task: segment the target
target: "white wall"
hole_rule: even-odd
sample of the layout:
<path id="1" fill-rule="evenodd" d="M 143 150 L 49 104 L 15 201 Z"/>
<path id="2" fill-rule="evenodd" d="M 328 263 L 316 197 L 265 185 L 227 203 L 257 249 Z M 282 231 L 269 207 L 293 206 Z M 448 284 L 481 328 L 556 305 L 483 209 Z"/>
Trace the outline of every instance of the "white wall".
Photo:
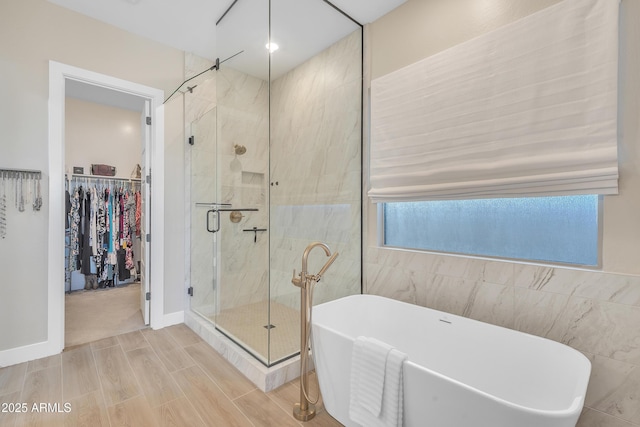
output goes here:
<path id="1" fill-rule="evenodd" d="M 186 298 L 184 250 L 185 232 L 184 228 L 186 204 L 185 206 L 185 198 L 186 187 L 184 175 L 184 147 L 186 143 L 184 132 L 184 104 L 181 96 L 166 103 L 164 107 L 165 115 L 165 225 L 164 259 L 165 261 L 164 270 L 165 289 L 164 296 L 164 314 L 182 313 L 185 307 Z M 172 322 L 182 322 L 180 314 Z"/>
<path id="2" fill-rule="evenodd" d="M 73 173 L 73 166 L 79 166 L 84 168 L 84 174 L 91 175 L 91 164 L 105 164 L 116 167 L 116 177 L 125 178 L 130 178 L 135 167 L 141 163 L 142 144 L 141 127 L 141 118 L 142 112 L 137 112 L 67 97 L 65 101 L 65 169 L 67 173 Z"/>
<path id="3" fill-rule="evenodd" d="M 0 241 L 0 351 L 20 347 L 47 340 L 47 278 L 48 193 L 48 61 L 52 60 L 171 92 L 183 81 L 184 53 L 129 33 L 54 5 L 44 0 L 24 0 L 20 1 L 2 1 L 0 8 L 0 104 L 0 167 L 36 169 L 43 172 L 44 205 L 41 211 L 11 214 L 11 235 Z M 166 282 L 165 293 L 165 314 L 182 310 L 183 258 L 178 256 L 164 261 Z M 166 106 L 165 129 L 165 143 L 171 145 L 182 133 L 182 104 Z M 167 174 L 167 179 L 182 175 L 181 159 L 167 154 L 165 168 L 173 172 Z M 182 190 L 172 186 L 167 189 L 166 204 L 173 209 L 177 198 L 182 198 Z M 167 233 L 165 248 L 182 247 L 181 235 Z M 180 127 L 173 129 L 177 120 L 172 119 L 179 116 Z M 173 213 L 167 213 L 167 221 L 171 220 Z M 184 224 L 180 218 L 175 224 Z"/>

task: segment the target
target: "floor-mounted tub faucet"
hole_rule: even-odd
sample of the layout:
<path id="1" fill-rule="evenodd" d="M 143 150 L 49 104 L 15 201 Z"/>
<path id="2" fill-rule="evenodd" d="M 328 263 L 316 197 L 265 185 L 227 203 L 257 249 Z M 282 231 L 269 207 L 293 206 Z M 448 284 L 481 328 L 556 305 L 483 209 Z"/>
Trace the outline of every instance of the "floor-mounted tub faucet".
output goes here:
<path id="1" fill-rule="evenodd" d="M 319 282 L 326 271 L 340 253 L 336 252 L 333 256 L 329 247 L 325 244 L 321 242 L 314 242 L 309 244 L 305 250 L 302 257 L 302 270 L 300 273 L 299 277 L 296 277 L 294 268 L 292 282 L 295 286 L 300 287 L 308 280 Z M 330 256 L 330 258 L 316 275 L 309 275 L 307 269 L 308 256 L 312 249 L 319 246 L 323 248 L 327 256 Z"/>
<path id="2" fill-rule="evenodd" d="M 313 418 L 316 413 L 315 405 L 319 396 L 313 402 L 309 399 L 308 386 L 308 367 L 310 328 L 312 309 L 312 303 L 313 285 L 321 280 L 322 276 L 335 260 L 338 255 L 338 252 L 331 254 L 331 250 L 326 244 L 319 242 L 313 242 L 306 247 L 302 257 L 302 270 L 297 277 L 294 269 L 293 274 L 292 283 L 301 289 L 301 321 L 300 382 L 300 403 L 294 404 L 293 414 L 296 419 L 303 421 L 307 421 Z M 323 248 L 326 255 L 330 257 L 324 265 L 316 275 L 312 275 L 308 274 L 307 263 L 309 254 L 313 249 L 318 246 Z"/>

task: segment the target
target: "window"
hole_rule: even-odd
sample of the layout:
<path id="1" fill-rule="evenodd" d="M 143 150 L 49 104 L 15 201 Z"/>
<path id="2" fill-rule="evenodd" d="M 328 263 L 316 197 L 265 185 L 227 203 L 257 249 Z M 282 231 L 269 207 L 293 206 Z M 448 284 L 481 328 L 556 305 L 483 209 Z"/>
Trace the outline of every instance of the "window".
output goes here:
<path id="1" fill-rule="evenodd" d="M 596 195 L 462 200 L 389 203 L 384 203 L 384 244 L 388 246 L 473 255 L 594 266 L 599 265 L 599 243 L 600 197 Z"/>

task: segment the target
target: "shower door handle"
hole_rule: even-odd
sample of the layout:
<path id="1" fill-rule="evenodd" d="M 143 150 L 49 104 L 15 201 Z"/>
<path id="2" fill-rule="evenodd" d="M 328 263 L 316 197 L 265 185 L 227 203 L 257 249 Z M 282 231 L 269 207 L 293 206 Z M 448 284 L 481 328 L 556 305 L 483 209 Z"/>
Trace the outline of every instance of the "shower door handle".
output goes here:
<path id="1" fill-rule="evenodd" d="M 216 209 L 212 209 L 207 211 L 206 218 L 206 225 L 207 231 L 211 233 L 215 233 L 219 231 L 220 227 L 220 215 L 218 210 Z M 210 214 L 213 214 L 212 213 L 216 215 L 216 228 L 211 228 L 210 223 Z"/>
<path id="2" fill-rule="evenodd" d="M 231 208 L 215 208 L 207 211 L 206 216 L 206 225 L 207 231 L 211 233 L 217 233 L 220 229 L 220 212 L 247 211 L 258 211 L 258 208 L 245 208 L 241 209 Z M 216 218 L 215 223 L 215 228 L 212 228 L 210 218 L 211 214 L 215 214 Z M 225 204 L 222 206 L 230 206 L 230 204 Z M 221 203 L 216 205 L 222 205 Z"/>

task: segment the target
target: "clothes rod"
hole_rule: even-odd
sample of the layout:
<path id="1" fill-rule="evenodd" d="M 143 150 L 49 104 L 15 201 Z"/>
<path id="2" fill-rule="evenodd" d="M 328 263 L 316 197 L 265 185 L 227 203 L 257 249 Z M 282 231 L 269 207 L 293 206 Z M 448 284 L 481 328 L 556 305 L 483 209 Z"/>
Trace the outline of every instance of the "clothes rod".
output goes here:
<path id="1" fill-rule="evenodd" d="M 71 174 L 72 178 L 87 179 L 109 180 L 116 181 L 124 181 L 137 182 L 141 182 L 141 178 L 121 178 L 105 176 L 97 175 L 74 174 Z"/>

